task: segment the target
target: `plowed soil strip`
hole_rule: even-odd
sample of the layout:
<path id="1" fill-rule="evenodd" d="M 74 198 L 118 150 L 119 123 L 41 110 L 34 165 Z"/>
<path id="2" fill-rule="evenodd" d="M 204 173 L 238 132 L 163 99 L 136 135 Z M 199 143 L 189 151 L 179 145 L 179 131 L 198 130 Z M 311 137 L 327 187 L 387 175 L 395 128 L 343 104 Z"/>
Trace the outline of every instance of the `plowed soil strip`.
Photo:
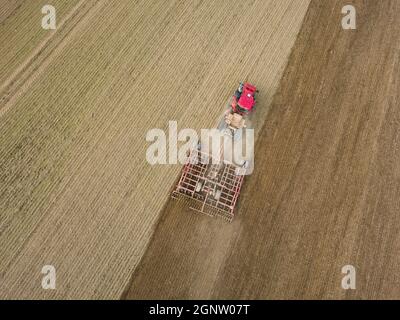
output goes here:
<path id="1" fill-rule="evenodd" d="M 341 25 L 341 10 L 349 1 L 316 1 L 312 3 L 257 145 L 255 173 L 246 180 L 235 219 L 232 224 L 195 214 L 179 203 L 169 200 L 151 242 L 123 298 L 233 298 L 400 298 L 400 155 L 400 80 L 399 76 L 400 22 L 400 1 L 350 1 L 357 8 L 357 30 L 342 30 Z M 352 264 L 357 270 L 356 290 L 342 290 L 342 266 Z"/>
<path id="2" fill-rule="evenodd" d="M 119 298 L 128 282 L 147 245 L 160 212 L 169 196 L 169 189 L 179 173 L 179 166 L 151 166 L 146 159 L 146 131 L 155 128 L 165 128 L 170 120 L 177 120 L 180 128 L 204 128 L 212 126 L 220 116 L 231 91 L 244 78 L 264 85 L 260 97 L 264 102 L 269 101 L 277 87 L 309 2 L 296 0 L 200 1 L 116 0 L 102 2 L 87 14 L 39 66 L 40 75 L 28 78 L 29 87 L 21 93 L 1 119 L 0 126 L 0 257 L 0 296 L 6 298 Z M 40 269 L 46 264 L 55 265 L 57 272 L 57 290 L 41 290 Z M 31 8 L 32 14 L 17 15 L 12 18 L 18 21 L 28 15 L 30 24 L 38 28 L 31 34 L 40 44 L 41 35 L 35 8 Z M 5 70 L 1 75 L 11 74 L 18 61 L 10 54 L 2 65 Z M 25 50 L 25 42 L 21 40 L 20 61 L 30 53 Z M 244 29 L 252 35 L 240 42 Z M 14 26 L 8 24 L 10 38 Z"/>

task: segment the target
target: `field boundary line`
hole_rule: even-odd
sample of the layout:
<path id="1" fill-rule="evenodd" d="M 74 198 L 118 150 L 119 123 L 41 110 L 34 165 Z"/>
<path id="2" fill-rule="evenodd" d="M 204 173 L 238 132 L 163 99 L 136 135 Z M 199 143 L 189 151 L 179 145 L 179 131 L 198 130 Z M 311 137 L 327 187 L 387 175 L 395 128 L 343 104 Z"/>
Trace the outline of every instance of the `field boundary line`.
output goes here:
<path id="1" fill-rule="evenodd" d="M 4 82 L 0 87 L 0 102 L 3 106 L 0 106 L 0 118 L 10 109 L 15 102 L 30 86 L 34 81 L 50 63 L 54 57 L 56 52 L 64 48 L 66 44 L 64 40 L 71 34 L 85 17 L 87 17 L 92 8 L 98 5 L 101 1 L 91 2 L 81 0 L 72 9 L 62 21 L 58 25 L 56 30 L 51 32 L 35 49 L 27 58 Z"/>
<path id="2" fill-rule="evenodd" d="M 35 233 L 44 219 L 46 218 L 53 208 L 58 200 L 73 181 L 77 178 L 77 174 L 75 173 L 68 178 L 63 186 L 58 190 L 55 198 L 52 205 L 45 209 L 45 214 L 41 218 L 33 230 L 32 229 L 31 235 Z M 114 121 L 117 114 L 108 122 L 108 124 L 104 130 L 99 136 L 97 140 L 93 144 L 92 148 L 90 150 L 76 168 L 78 168 L 77 171 L 86 163 L 87 159 L 100 142 L 108 129 Z M 6 265 L 3 270 L 0 270 L 0 281 L 8 271 L 13 264 L 19 257 L 21 253 L 26 246 L 29 241 L 31 236 L 24 241 L 22 246 L 10 261 Z M 61 50 L 64 46 L 62 45 L 55 49 L 57 51 Z M 97 10 L 93 10 L 89 15 L 93 15 Z M 141 71 L 138 76 L 139 79 L 142 75 L 143 71 Z M 0 119 L 2 115 L 2 110 L 0 107 Z M 97 5 L 100 1 L 104 6 L 104 2 L 97 0 Z M 158 57 L 153 63 L 155 64 L 158 61 Z M 177 0 L 174 0 L 174 4 L 178 2 Z M 44 61 L 48 65 L 48 61 Z M 93 4 L 92 8 L 96 7 Z M 99 132 L 96 133 L 99 134 Z"/>

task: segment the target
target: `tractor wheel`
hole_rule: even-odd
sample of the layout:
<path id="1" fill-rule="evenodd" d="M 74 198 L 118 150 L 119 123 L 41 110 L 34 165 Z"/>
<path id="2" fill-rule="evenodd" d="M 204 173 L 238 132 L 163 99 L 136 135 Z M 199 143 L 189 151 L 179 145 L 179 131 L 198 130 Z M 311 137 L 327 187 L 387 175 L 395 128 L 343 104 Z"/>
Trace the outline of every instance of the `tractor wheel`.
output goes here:
<path id="1" fill-rule="evenodd" d="M 223 131 L 227 128 L 227 124 L 225 118 L 223 118 L 220 122 L 217 127 L 218 130 L 222 132 Z"/>
<path id="2" fill-rule="evenodd" d="M 240 99 L 241 95 L 241 91 L 237 90 L 236 90 L 234 95 L 237 101 Z"/>

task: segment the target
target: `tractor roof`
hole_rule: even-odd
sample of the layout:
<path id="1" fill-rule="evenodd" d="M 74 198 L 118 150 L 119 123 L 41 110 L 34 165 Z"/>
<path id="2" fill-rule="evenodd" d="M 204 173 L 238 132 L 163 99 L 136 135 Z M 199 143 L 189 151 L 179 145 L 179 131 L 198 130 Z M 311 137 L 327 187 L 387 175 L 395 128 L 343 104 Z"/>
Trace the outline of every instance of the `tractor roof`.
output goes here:
<path id="1" fill-rule="evenodd" d="M 256 87 L 248 83 L 245 83 L 243 87 L 243 91 L 238 101 L 238 104 L 243 108 L 250 111 L 253 107 L 255 103 L 254 95 L 256 91 Z"/>

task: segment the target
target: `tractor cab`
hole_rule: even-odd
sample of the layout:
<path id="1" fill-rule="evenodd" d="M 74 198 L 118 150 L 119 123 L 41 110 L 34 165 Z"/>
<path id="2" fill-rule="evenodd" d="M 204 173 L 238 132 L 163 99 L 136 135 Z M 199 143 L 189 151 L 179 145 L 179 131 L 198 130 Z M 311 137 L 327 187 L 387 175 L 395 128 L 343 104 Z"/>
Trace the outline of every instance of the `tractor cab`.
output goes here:
<path id="1" fill-rule="evenodd" d="M 256 100 L 255 99 L 255 94 L 257 91 L 256 87 L 248 83 L 241 83 L 239 87 L 235 92 L 232 102 L 232 111 L 241 115 L 246 115 L 250 113 L 253 109 L 255 105 Z"/>

